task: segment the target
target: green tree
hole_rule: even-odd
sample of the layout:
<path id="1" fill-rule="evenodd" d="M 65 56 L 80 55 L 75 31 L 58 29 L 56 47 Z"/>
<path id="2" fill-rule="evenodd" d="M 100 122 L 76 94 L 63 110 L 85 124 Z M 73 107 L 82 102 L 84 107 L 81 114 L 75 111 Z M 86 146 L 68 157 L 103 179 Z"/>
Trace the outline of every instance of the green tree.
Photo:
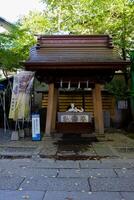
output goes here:
<path id="1" fill-rule="evenodd" d="M 118 48 L 123 59 L 125 60 L 128 56 L 127 51 L 133 47 L 134 33 L 134 0 L 106 0 L 108 1 L 102 0 L 77 0 L 79 1 L 71 0 L 58 0 L 60 1 L 52 0 L 40 0 L 45 4 L 43 12 L 30 12 L 29 15 L 25 16 L 20 22 L 24 28 L 28 28 L 32 34 L 51 34 L 56 33 L 62 31 L 67 31 L 73 34 L 108 34 L 113 35 L 114 43 Z"/>
<path id="2" fill-rule="evenodd" d="M 29 54 L 29 48 L 33 45 L 35 41 L 33 36 L 27 31 L 16 25 L 15 27 L 15 25 L 11 28 L 10 32 L 1 33 L 0 36 L 0 69 L 2 69 L 5 75 L 6 75 L 8 71 L 14 71 L 17 69 L 22 67 L 22 66 L 21 62 L 27 59 L 27 58 Z"/>
<path id="3" fill-rule="evenodd" d="M 130 96 L 130 92 L 129 92 L 126 84 L 124 78 L 116 75 L 116 77 L 115 75 L 111 82 L 106 84 L 105 86 L 105 90 L 106 88 L 109 92 L 111 94 L 117 99 L 115 100 L 128 100 L 129 96 Z"/>
<path id="4" fill-rule="evenodd" d="M 106 0 L 108 1 L 102 0 L 78 0 L 77 2 L 73 0 L 62 0 L 57 1 L 51 0 L 47 0 L 47 9 L 50 14 L 51 12 L 51 22 L 56 29 L 55 32 L 61 30 L 66 31 L 67 29 L 70 33 L 79 34 L 108 34 L 113 36 L 114 45 L 116 46 L 122 58 L 126 60 L 129 55 L 130 49 L 134 48 L 134 1 L 128 0 Z M 129 75 L 128 68 L 123 71 L 126 83 L 128 86 Z M 49 19 L 49 15 L 45 17 Z M 42 0 L 42 2 L 46 2 L 46 1 Z M 54 30 L 51 31 L 54 32 Z"/>
<path id="5" fill-rule="evenodd" d="M 10 37 L 4 37 L 4 44 L 6 48 L 1 47 L 8 52 L 8 51 L 15 53 L 19 52 L 18 58 L 24 61 L 25 57 L 28 53 L 27 49 L 34 43 L 34 34 L 51 34 L 56 33 L 61 31 L 68 32 L 71 34 L 109 34 L 113 36 L 114 42 L 120 53 L 120 54 L 124 60 L 127 59 L 129 49 L 133 48 L 134 34 L 134 1 L 132 0 L 78 0 L 79 1 L 71 0 L 58 0 L 60 1 L 52 0 L 41 0 L 44 4 L 44 10 L 41 12 L 35 12 L 30 11 L 30 13 L 24 17 L 20 19 L 18 23 L 19 29 L 15 34 L 12 41 L 12 45 L 9 43 L 11 42 Z M 11 62 L 7 65 L 11 67 Z M 26 29 L 28 31 L 22 31 Z M 127 82 L 128 77 L 126 77 Z M 17 36 L 20 35 L 20 37 Z"/>

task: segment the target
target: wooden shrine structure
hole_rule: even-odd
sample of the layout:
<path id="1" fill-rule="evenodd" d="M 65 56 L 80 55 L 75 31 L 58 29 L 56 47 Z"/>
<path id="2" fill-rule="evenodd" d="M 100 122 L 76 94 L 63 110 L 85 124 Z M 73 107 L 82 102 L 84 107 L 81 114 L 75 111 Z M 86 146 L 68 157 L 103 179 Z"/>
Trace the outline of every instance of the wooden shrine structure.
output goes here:
<path id="1" fill-rule="evenodd" d="M 29 59 L 24 63 L 26 70 L 35 71 L 37 79 L 44 82 L 48 84 L 48 101 L 46 121 L 45 133 L 48 137 L 55 131 L 62 132 L 62 130 L 66 130 L 66 132 L 72 132 L 76 130 L 81 133 L 85 130 L 88 132 L 88 128 L 94 124 L 96 134 L 104 134 L 104 126 L 102 104 L 101 85 L 111 80 L 116 70 L 123 70 L 130 62 L 122 60 L 115 49 L 112 44 L 112 39 L 107 35 L 83 35 L 79 36 L 75 35 L 56 35 L 50 36 L 42 35 L 38 37 L 37 45 L 31 48 L 30 55 Z M 79 87 L 84 88 L 88 86 L 92 90 L 93 104 L 93 121 L 88 122 L 76 122 L 76 121 L 64 123 L 58 119 L 57 112 L 58 96 L 60 87 L 71 87 L 75 88 Z M 83 115 L 86 115 L 85 111 Z"/>

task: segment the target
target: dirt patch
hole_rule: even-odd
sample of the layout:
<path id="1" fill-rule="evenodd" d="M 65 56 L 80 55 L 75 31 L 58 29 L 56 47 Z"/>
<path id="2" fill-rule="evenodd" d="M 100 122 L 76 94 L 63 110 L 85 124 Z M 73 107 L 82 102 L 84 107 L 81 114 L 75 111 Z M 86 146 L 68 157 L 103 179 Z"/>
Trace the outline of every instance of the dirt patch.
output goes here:
<path id="1" fill-rule="evenodd" d="M 81 160 L 97 160 L 106 159 L 110 157 L 108 156 L 92 156 L 78 155 L 74 155 L 60 156 L 57 155 L 51 156 L 40 155 L 41 158 L 46 158 L 58 160 L 74 160 L 72 161 Z"/>
<path id="2" fill-rule="evenodd" d="M 79 152 L 83 152 L 89 150 L 90 150 L 91 146 L 92 148 L 92 143 L 94 142 L 98 142 L 97 138 L 95 137 L 88 138 L 84 138 L 80 136 L 76 135 L 65 135 L 67 136 L 63 136 L 60 140 L 55 143 L 57 146 L 58 144 L 58 153 L 62 152 L 63 151 L 78 153 Z"/>

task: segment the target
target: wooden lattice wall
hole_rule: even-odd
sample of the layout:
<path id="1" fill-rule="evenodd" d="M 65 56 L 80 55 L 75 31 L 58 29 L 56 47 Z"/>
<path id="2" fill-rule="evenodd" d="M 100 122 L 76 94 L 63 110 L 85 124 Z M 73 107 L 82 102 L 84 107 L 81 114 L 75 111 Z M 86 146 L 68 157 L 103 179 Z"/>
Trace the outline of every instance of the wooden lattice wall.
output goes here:
<path id="1" fill-rule="evenodd" d="M 58 101 L 58 106 L 57 111 L 60 112 L 66 112 L 68 107 L 71 104 L 69 103 L 74 103 L 77 108 L 83 107 L 86 113 L 87 112 L 92 112 L 93 114 L 93 102 L 92 93 L 90 92 L 83 93 L 67 92 L 63 92 L 59 94 Z M 114 114 L 115 104 L 114 97 L 106 92 L 102 92 L 102 99 L 103 111 L 109 111 L 111 118 Z M 43 94 L 42 101 L 42 106 L 43 108 L 47 108 L 48 96 L 48 94 Z"/>

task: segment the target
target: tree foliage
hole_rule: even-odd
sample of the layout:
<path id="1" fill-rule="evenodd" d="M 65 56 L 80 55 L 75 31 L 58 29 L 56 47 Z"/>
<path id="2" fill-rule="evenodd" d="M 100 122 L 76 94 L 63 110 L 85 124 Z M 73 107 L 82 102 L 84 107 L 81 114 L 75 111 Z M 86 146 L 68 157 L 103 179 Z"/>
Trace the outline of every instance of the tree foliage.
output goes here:
<path id="1" fill-rule="evenodd" d="M 134 0 L 106 0 L 108 1 L 102 0 L 57 0 L 59 1 L 53 0 L 41 0 L 44 4 L 44 12 L 30 12 L 29 15 L 20 20 L 20 23 L 22 23 L 24 28 L 29 28 L 33 34 L 53 34 L 61 31 L 68 32 L 71 34 L 109 34 L 113 36 L 114 42 L 120 51 L 121 56 L 125 60 L 127 57 L 127 51 L 131 48 L 133 48 L 134 34 Z"/>
<path id="2" fill-rule="evenodd" d="M 26 60 L 29 54 L 29 49 L 32 44 L 33 46 L 34 40 L 34 38 L 27 31 L 18 26 L 13 26 L 10 31 L 11 32 L 5 32 L 0 34 L 0 69 L 4 70 L 5 72 L 10 71 L 14 71 L 19 68 L 22 67 L 21 61 L 22 61 Z"/>
<path id="3" fill-rule="evenodd" d="M 7 35 L 0 35 L 0 66 L 9 69 L 13 69 L 20 66 L 19 60 L 25 60 L 29 51 L 29 47 L 33 45 L 34 41 L 34 34 L 52 34 L 60 32 L 68 32 L 71 34 L 108 34 L 113 36 L 114 43 L 117 47 L 123 59 L 127 59 L 128 51 L 134 47 L 134 0 L 77 0 L 79 1 L 73 0 L 41 0 L 44 4 L 44 9 L 42 12 L 36 11 L 32 11 L 27 15 L 19 20 L 18 25 L 18 29 Z M 13 58 L 11 59 L 5 59 L 7 58 Z"/>
<path id="4" fill-rule="evenodd" d="M 111 82 L 106 84 L 105 87 L 105 89 L 107 89 L 109 93 L 113 95 L 116 99 L 117 100 L 126 100 L 130 97 L 130 93 L 128 89 L 124 79 L 122 78 L 124 77 L 116 76 L 115 76 Z"/>
<path id="5" fill-rule="evenodd" d="M 79 1 L 73 0 L 41 0 L 44 4 L 44 12 L 33 12 L 24 18 L 20 20 L 20 22 L 24 28 L 29 28 L 32 34 L 52 34 L 57 33 L 62 31 L 66 33 L 67 31 L 71 34 L 108 34 L 113 37 L 114 45 L 117 47 L 120 54 L 125 61 L 129 55 L 129 51 L 134 48 L 134 0 L 77 0 Z M 122 98 L 127 98 L 129 94 L 128 93 L 128 85 L 129 73 L 125 68 L 124 72 L 125 82 L 121 80 L 117 80 L 113 79 L 111 83 L 106 86 L 107 88 L 117 99 Z"/>

